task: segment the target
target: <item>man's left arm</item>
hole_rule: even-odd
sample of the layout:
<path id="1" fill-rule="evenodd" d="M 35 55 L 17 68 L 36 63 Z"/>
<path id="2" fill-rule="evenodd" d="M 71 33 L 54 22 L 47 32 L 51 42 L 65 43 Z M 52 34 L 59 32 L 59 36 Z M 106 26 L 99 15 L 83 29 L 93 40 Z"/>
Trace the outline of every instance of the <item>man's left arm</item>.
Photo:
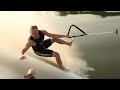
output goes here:
<path id="1" fill-rule="evenodd" d="M 63 35 L 50 33 L 45 30 L 42 31 L 46 36 L 54 38 L 59 38 L 68 37 L 68 35 Z"/>

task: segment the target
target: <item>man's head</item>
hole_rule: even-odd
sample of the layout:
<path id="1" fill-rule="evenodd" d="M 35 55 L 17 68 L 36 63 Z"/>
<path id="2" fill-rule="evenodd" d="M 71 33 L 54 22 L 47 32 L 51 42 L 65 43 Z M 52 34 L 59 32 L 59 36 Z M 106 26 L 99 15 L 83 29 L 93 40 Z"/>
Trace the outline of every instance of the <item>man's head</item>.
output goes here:
<path id="1" fill-rule="evenodd" d="M 35 79 L 35 77 L 31 74 L 27 74 L 29 75 L 25 75 L 24 78 L 25 79 Z"/>
<path id="2" fill-rule="evenodd" d="M 31 36 L 36 39 L 36 37 L 37 39 L 39 34 L 38 27 L 37 26 L 31 26 L 30 31 Z"/>
<path id="3" fill-rule="evenodd" d="M 35 76 L 35 70 L 32 68 L 30 68 L 27 73 L 27 75 L 24 75 L 24 79 L 35 79 L 34 74 Z"/>

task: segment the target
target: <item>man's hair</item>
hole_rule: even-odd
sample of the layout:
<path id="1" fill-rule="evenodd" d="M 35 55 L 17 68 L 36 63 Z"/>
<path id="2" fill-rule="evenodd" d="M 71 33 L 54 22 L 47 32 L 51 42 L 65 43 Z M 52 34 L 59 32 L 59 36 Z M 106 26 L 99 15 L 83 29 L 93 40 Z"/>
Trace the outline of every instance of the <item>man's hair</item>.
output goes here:
<path id="1" fill-rule="evenodd" d="M 33 30 L 36 29 L 38 30 L 38 27 L 36 26 L 31 26 L 30 30 L 31 29 Z"/>
<path id="2" fill-rule="evenodd" d="M 31 74 L 27 74 L 29 75 L 25 75 L 24 78 L 25 79 L 35 79 L 35 77 Z"/>

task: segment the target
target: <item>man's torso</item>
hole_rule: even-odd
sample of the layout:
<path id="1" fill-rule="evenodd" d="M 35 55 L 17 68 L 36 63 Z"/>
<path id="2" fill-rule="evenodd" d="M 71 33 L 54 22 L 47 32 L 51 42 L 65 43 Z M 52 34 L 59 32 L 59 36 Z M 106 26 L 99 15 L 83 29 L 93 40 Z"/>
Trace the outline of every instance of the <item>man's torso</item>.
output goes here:
<path id="1" fill-rule="evenodd" d="M 40 29 L 39 32 L 40 37 L 38 39 L 34 39 L 31 35 L 29 38 L 29 42 L 31 40 L 36 44 L 31 46 L 32 47 L 34 51 L 38 51 L 44 49 L 44 47 L 40 44 L 43 40 L 44 42 L 44 36 L 45 36 L 42 32 Z"/>

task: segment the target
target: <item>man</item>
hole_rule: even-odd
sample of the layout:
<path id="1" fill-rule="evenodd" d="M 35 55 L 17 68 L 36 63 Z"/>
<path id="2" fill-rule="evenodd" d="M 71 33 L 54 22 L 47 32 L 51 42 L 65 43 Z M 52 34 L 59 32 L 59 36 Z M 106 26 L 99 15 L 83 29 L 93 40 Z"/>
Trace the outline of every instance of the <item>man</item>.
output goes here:
<path id="1" fill-rule="evenodd" d="M 24 79 L 37 79 L 33 76 L 35 75 L 35 71 L 32 67 L 31 70 L 30 68 L 25 76 L 24 74 Z"/>
<path id="2" fill-rule="evenodd" d="M 25 55 L 24 54 L 30 47 L 30 45 L 35 53 L 36 54 L 40 56 L 49 57 L 55 57 L 56 60 L 58 64 L 62 70 L 66 70 L 67 69 L 63 66 L 62 61 L 58 52 L 48 49 L 48 47 L 50 47 L 53 43 L 57 42 L 55 43 L 64 44 L 70 46 L 71 46 L 74 40 L 74 38 L 71 42 L 67 42 L 59 38 L 65 37 L 69 37 L 69 35 L 62 35 L 54 34 L 50 33 L 45 30 L 38 30 L 38 27 L 36 26 L 31 26 L 30 31 L 31 36 L 29 37 L 28 42 L 27 42 L 25 47 L 22 51 L 22 53 L 21 51 L 22 55 Z M 44 40 L 45 35 L 49 37 L 51 37 L 51 38 Z M 26 57 L 22 56 L 20 59 L 24 59 Z"/>

